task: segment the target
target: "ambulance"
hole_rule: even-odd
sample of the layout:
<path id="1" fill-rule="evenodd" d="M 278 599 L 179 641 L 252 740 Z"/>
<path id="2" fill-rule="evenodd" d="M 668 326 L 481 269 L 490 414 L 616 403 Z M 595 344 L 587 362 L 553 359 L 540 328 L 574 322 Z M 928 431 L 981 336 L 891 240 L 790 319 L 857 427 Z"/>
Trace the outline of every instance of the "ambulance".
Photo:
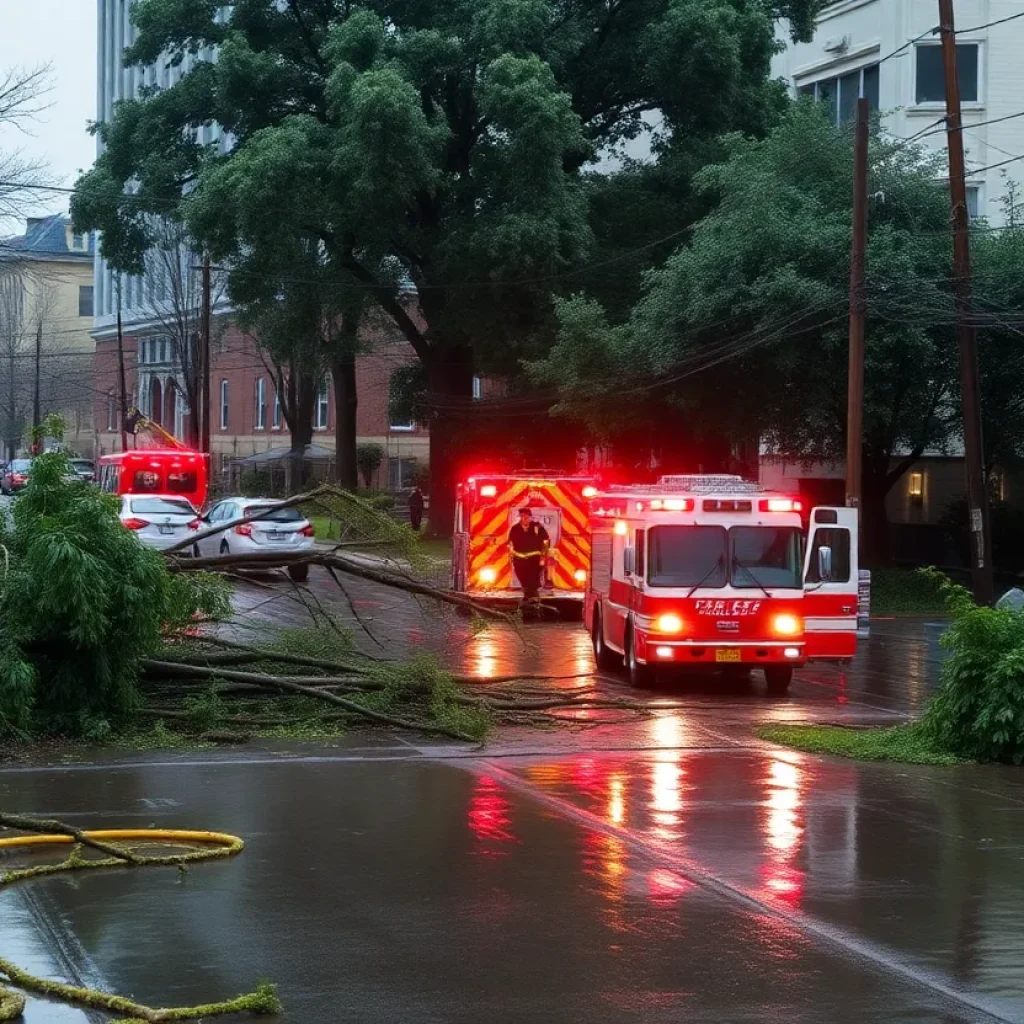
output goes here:
<path id="1" fill-rule="evenodd" d="M 642 685 L 662 667 L 716 666 L 741 672 L 762 668 L 770 692 L 786 693 L 795 669 L 814 659 L 843 661 L 853 657 L 857 648 L 859 587 L 857 511 L 849 508 L 817 507 L 806 513 L 799 497 L 768 491 L 738 476 L 665 476 L 656 484 L 606 488 L 590 502 L 592 563 L 584 613 L 599 668 L 606 670 L 625 666 L 632 683 Z"/>
<path id="2" fill-rule="evenodd" d="M 517 474 L 472 475 L 458 485 L 453 546 L 452 590 L 482 603 L 516 604 L 522 600 L 522 589 L 514 573 L 508 543 L 510 530 L 518 520 L 520 508 L 529 507 L 533 520 L 544 527 L 550 539 L 549 559 L 539 597 L 543 603 L 556 605 L 579 616 L 585 598 L 590 567 L 589 500 L 598 494 L 594 479 L 587 477 L 563 476 L 540 471 Z"/>

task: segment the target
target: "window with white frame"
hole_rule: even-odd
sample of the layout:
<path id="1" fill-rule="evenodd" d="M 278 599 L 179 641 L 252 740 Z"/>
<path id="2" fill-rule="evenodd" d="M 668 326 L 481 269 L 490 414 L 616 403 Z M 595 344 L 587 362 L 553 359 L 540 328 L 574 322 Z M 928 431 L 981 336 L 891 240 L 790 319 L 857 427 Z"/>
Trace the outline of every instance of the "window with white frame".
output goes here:
<path id="1" fill-rule="evenodd" d="M 255 392 L 255 407 L 254 428 L 257 430 L 264 430 L 266 426 L 266 415 L 267 411 L 266 394 L 266 381 L 262 376 L 256 379 Z"/>
<path id="2" fill-rule="evenodd" d="M 858 98 L 867 98 L 871 110 L 876 111 L 879 107 L 879 65 L 869 65 L 837 76 L 798 86 L 797 91 L 799 96 L 813 98 L 825 105 L 834 124 L 842 124 L 855 120 Z"/>
<path id="3" fill-rule="evenodd" d="M 275 392 L 272 413 L 272 430 L 281 430 L 281 403 L 279 394 L 275 387 Z"/>
<path id="4" fill-rule="evenodd" d="M 107 431 L 112 432 L 117 431 L 117 403 L 115 393 L 112 391 L 108 392 L 107 411 Z"/>
<path id="5" fill-rule="evenodd" d="M 324 380 L 318 392 L 315 409 L 314 422 L 314 428 L 317 430 L 326 430 L 329 422 L 329 385 L 328 381 Z"/>
<path id="6" fill-rule="evenodd" d="M 472 396 L 474 400 L 480 400 L 482 397 L 482 378 L 478 376 L 474 376 L 472 382 Z"/>
<path id="7" fill-rule="evenodd" d="M 943 57 L 941 43 L 922 43 L 915 47 L 915 103 L 920 104 L 944 104 L 946 97 Z M 965 103 L 977 103 L 980 99 L 980 46 L 976 43 L 958 43 L 956 47 L 957 73 L 961 101 Z"/>
<path id="8" fill-rule="evenodd" d="M 222 379 L 220 386 L 220 427 L 221 431 L 227 431 L 229 423 L 229 385 L 227 379 Z"/>
<path id="9" fill-rule="evenodd" d="M 982 216 L 980 195 L 981 191 L 980 186 L 976 185 L 967 185 L 965 190 L 966 194 L 966 201 L 968 216 L 969 220 L 973 222 Z"/>

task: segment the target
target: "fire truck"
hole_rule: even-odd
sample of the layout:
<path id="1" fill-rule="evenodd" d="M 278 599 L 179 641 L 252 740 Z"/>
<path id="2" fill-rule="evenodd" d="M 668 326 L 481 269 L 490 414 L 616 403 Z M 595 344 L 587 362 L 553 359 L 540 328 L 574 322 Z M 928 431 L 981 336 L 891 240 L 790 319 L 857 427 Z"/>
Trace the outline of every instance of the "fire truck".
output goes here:
<path id="1" fill-rule="evenodd" d="M 508 543 L 510 531 L 523 507 L 529 507 L 534 520 L 544 527 L 550 539 L 549 557 L 540 593 L 540 601 L 579 613 L 583 605 L 590 565 L 590 539 L 588 523 L 588 501 L 598 493 L 594 480 L 588 477 L 561 476 L 539 471 L 512 475 L 501 474 L 471 476 L 458 485 L 452 567 L 452 588 L 456 592 L 486 603 L 520 602 L 523 591 L 514 573 Z"/>
<path id="2" fill-rule="evenodd" d="M 859 591 L 857 513 L 855 509 L 818 507 L 806 514 L 799 497 L 764 490 L 756 483 L 724 476 L 664 476 L 657 484 L 607 488 L 591 501 L 592 568 L 585 601 L 585 623 L 591 634 L 598 667 L 606 670 L 625 666 L 632 683 L 642 685 L 662 666 L 677 668 L 714 665 L 740 672 L 762 667 L 770 692 L 785 693 L 796 668 L 813 659 L 847 660 L 856 653 Z"/>

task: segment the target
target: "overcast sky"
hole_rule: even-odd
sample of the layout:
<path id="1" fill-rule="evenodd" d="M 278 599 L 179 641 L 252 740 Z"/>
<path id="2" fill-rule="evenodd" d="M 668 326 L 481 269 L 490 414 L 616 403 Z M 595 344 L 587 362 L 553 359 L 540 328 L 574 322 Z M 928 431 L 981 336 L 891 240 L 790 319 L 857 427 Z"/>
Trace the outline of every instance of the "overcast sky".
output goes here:
<path id="1" fill-rule="evenodd" d="M 23 149 L 28 156 L 45 158 L 60 185 L 72 186 L 79 172 L 91 166 L 95 156 L 95 140 L 86 133 L 86 126 L 96 115 L 96 0 L 0 0 L 0 71 L 15 65 L 26 67 L 48 64 L 52 66 L 52 91 L 49 97 L 50 106 L 31 129 L 31 137 L 16 131 L 0 130 L 0 150 Z M 66 211 L 68 196 L 50 193 L 42 197 L 36 214 Z"/>

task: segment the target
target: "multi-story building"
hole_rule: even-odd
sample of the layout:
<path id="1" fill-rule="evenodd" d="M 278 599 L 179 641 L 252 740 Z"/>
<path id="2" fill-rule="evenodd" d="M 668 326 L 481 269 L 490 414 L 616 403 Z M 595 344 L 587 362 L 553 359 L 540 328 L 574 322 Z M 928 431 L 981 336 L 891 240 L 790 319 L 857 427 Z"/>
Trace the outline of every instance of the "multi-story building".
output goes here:
<path id="1" fill-rule="evenodd" d="M 0 430 L 9 458 L 26 448 L 37 391 L 41 418 L 55 412 L 63 416 L 67 445 L 88 455 L 93 449 L 93 399 L 90 369 L 93 350 L 91 335 L 94 308 L 93 245 L 91 237 L 75 233 L 67 216 L 28 217 L 24 235 L 6 240 L 0 250 Z"/>
<path id="2" fill-rule="evenodd" d="M 885 128 L 898 139 L 919 136 L 921 145 L 944 150 L 945 87 L 938 24 L 937 0 L 835 0 L 821 12 L 812 42 L 794 44 L 780 27 L 786 48 L 774 59 L 773 73 L 789 81 L 795 95 L 812 95 L 827 104 L 841 124 L 854 118 L 857 97 L 866 97 L 874 109 L 883 111 Z M 1024 171 L 1024 23 L 1020 0 L 955 0 L 958 73 L 962 103 L 968 183 L 968 206 L 972 217 L 985 216 L 993 227 L 1001 225 L 1008 177 L 1021 182 Z"/>
<path id="3" fill-rule="evenodd" d="M 189 335 L 199 330 L 201 300 L 196 269 L 199 260 L 172 237 L 150 259 L 148 272 L 143 276 L 116 275 L 97 252 L 95 260 L 96 312 L 94 335 L 96 344 L 95 393 L 98 453 L 112 452 L 120 447 L 116 326 L 119 305 L 122 314 L 128 402 L 180 438 L 189 437 L 191 415 L 183 379 L 182 357 Z M 234 326 L 229 303 L 215 300 L 211 374 L 211 446 L 215 465 L 288 445 L 287 430 L 276 395 L 274 379 L 254 340 Z M 416 464 L 426 464 L 430 446 L 426 431 L 415 424 L 389 422 L 388 399 L 391 372 L 413 357 L 407 343 L 374 336 L 357 362 L 358 399 L 357 442 L 381 444 L 387 454 L 376 484 L 395 488 L 407 485 Z M 176 66 L 164 61 L 143 69 L 124 67 L 123 52 L 136 38 L 129 16 L 130 0 L 98 0 L 98 120 L 111 120 L 118 101 L 139 96 L 144 88 L 171 88 L 198 61 L 214 61 L 216 53 L 207 47 Z M 331 447 L 335 418 L 333 387 L 326 377 L 314 409 L 314 439 L 318 446 Z M 232 142 L 215 124 L 199 128 L 199 141 L 228 149 Z"/>

